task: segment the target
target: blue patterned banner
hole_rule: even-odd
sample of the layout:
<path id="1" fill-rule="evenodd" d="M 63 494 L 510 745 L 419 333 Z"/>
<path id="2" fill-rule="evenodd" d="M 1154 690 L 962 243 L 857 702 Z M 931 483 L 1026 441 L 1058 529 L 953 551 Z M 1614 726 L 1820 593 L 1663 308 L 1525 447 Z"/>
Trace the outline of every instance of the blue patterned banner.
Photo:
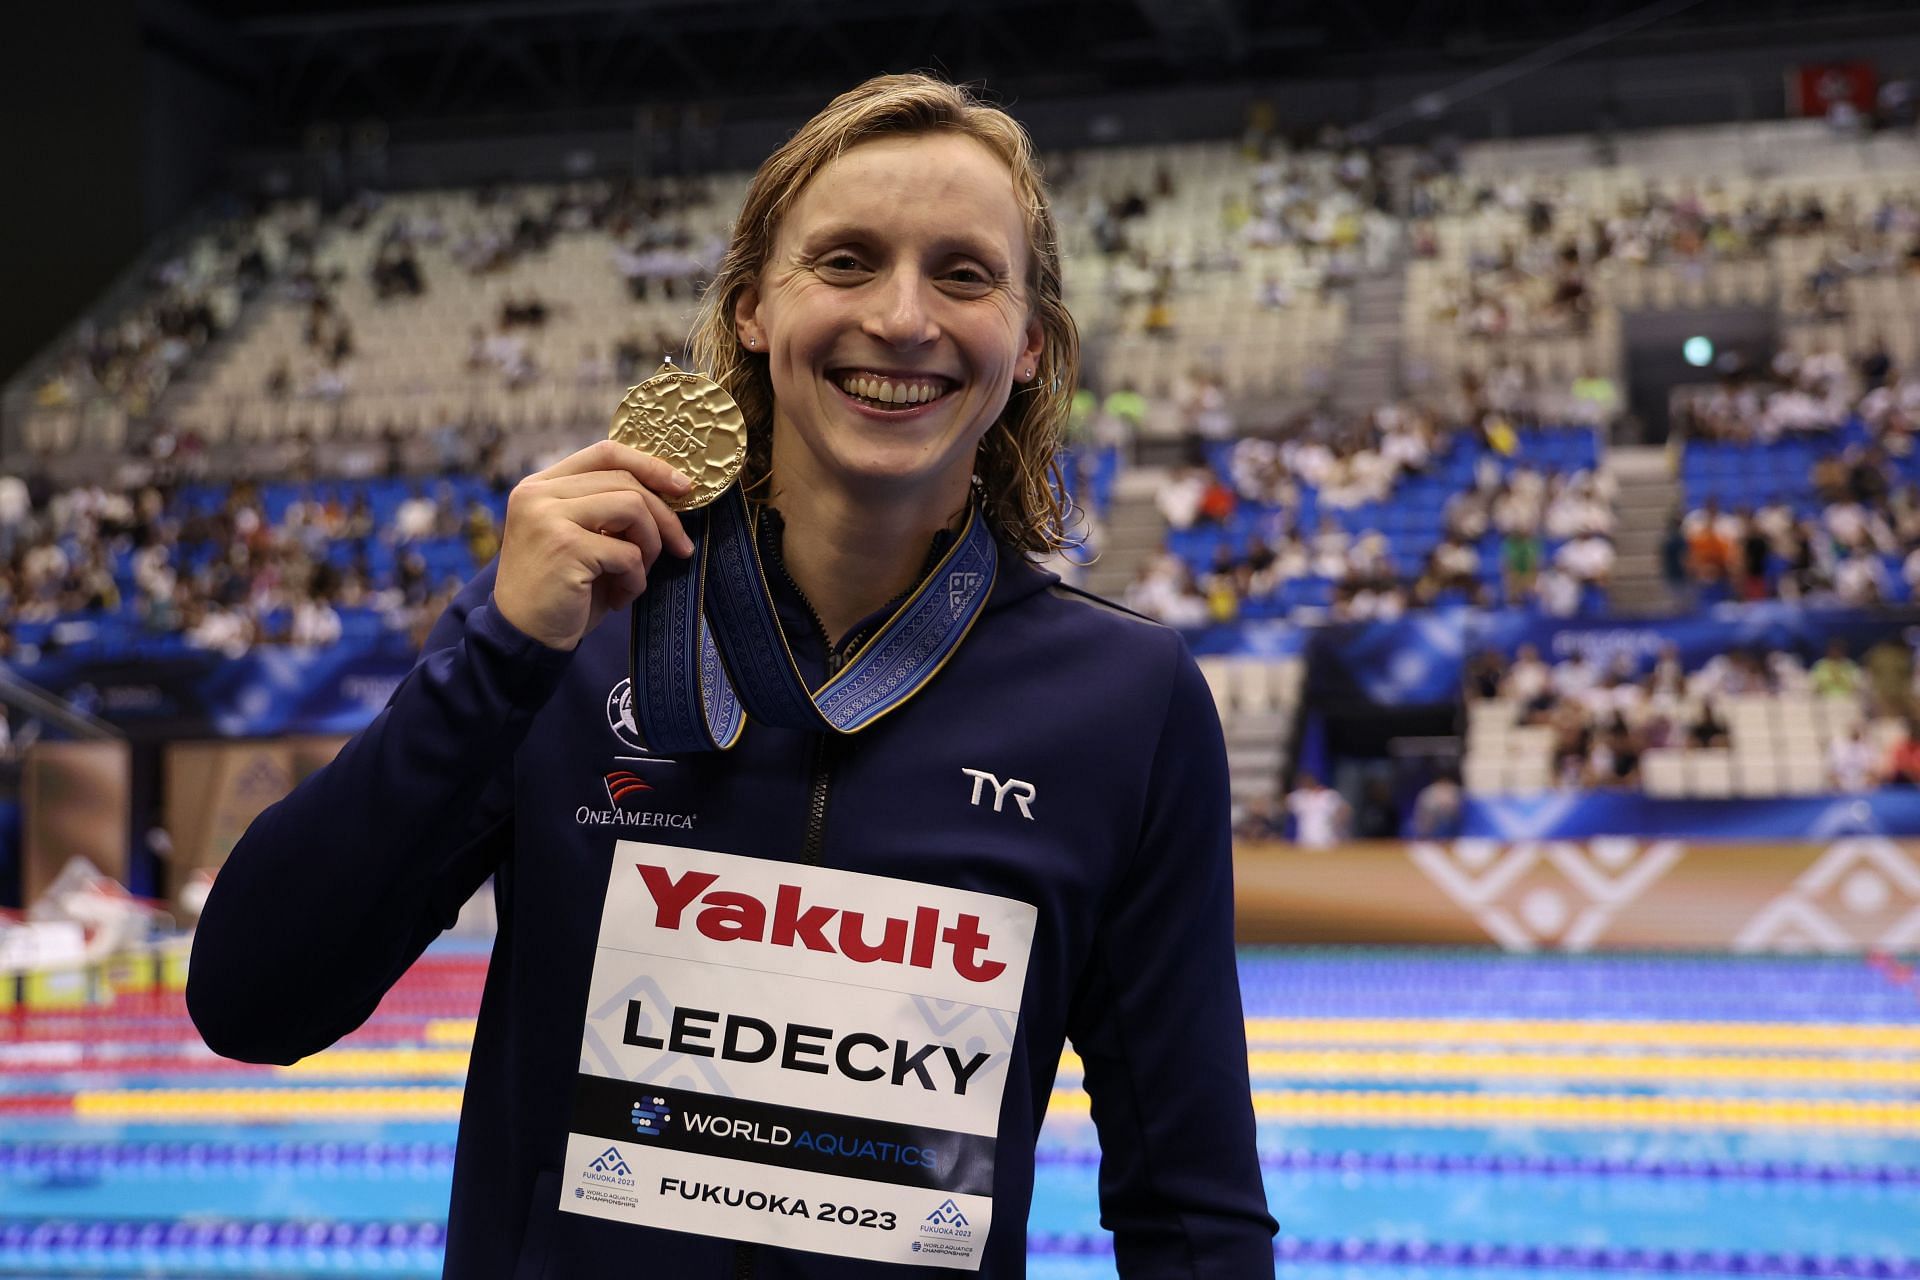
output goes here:
<path id="1" fill-rule="evenodd" d="M 110 657 L 57 655 L 15 669 L 21 677 L 138 737 L 254 737 L 293 734 L 351 734 L 371 721 L 418 657 L 406 634 L 388 633 L 310 649 L 260 647 L 235 660 L 205 651 L 176 648 L 161 652 Z"/>
<path id="2" fill-rule="evenodd" d="M 1581 651 L 1603 665 L 1624 653 L 1644 672 L 1667 643 L 1676 647 L 1686 668 L 1696 668 L 1717 654 L 1750 647 L 1791 650 L 1811 662 L 1837 637 L 1857 653 L 1879 639 L 1920 623 L 1920 610 L 1861 610 L 1823 609 L 1769 602 L 1749 605 L 1726 605 L 1683 618 L 1559 619 L 1523 610 L 1491 611 L 1460 607 L 1424 611 L 1391 621 L 1335 624 L 1306 629 L 1282 622 L 1251 623 L 1189 632 L 1189 643 L 1197 654 L 1281 656 L 1304 651 L 1310 655 L 1309 703 L 1331 709 L 1357 702 L 1374 706 L 1429 706 L 1457 701 L 1468 661 L 1480 650 L 1493 650 L 1506 660 L 1523 644 L 1533 644 L 1550 663 Z"/>
<path id="3" fill-rule="evenodd" d="M 1629 792 L 1551 791 L 1524 797 L 1468 798 L 1463 815 L 1463 835 L 1503 840 L 1578 839 L 1610 835 L 1657 836 L 1736 842 L 1826 841 L 1851 836 L 1920 836 L 1920 790 L 1900 789 L 1861 794 L 1766 800 L 1697 800 L 1655 799 Z"/>

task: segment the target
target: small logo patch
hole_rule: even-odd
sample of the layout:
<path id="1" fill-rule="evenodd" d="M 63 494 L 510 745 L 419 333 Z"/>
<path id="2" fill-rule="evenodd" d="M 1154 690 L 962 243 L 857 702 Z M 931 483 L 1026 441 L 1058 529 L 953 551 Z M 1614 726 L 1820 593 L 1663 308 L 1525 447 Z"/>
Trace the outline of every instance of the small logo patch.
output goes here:
<path id="1" fill-rule="evenodd" d="M 982 578 L 982 574 L 975 572 L 956 572 L 949 575 L 948 593 L 950 610 L 955 619 L 963 614 L 967 601 L 977 589 Z"/>
<path id="2" fill-rule="evenodd" d="M 992 810 L 997 813 L 1002 812 L 1004 803 L 1011 797 L 1023 819 L 1034 820 L 1030 805 L 1037 800 L 1037 788 L 1030 782 L 1014 778 L 1003 781 L 991 772 L 962 767 L 962 773 L 972 780 L 970 804 L 975 807 L 982 806 L 985 789 L 989 786 L 993 787 Z"/>
<path id="3" fill-rule="evenodd" d="M 633 710 L 631 678 L 624 678 L 612 688 L 607 698 L 606 711 L 609 728 L 624 746 L 636 752 L 644 752 L 645 748 L 639 734 Z"/>
<path id="4" fill-rule="evenodd" d="M 591 1163 L 590 1168 L 596 1172 L 617 1177 L 631 1177 L 631 1171 L 617 1147 L 611 1146 Z"/>
<path id="5" fill-rule="evenodd" d="M 630 770 L 619 770 L 604 774 L 604 780 L 609 800 L 615 807 L 626 807 L 626 801 L 652 789 L 649 783 Z"/>
<path id="6" fill-rule="evenodd" d="M 634 1102 L 631 1113 L 632 1124 L 640 1137 L 658 1138 L 672 1118 L 672 1113 L 665 1099 L 658 1096 L 649 1096 Z"/>

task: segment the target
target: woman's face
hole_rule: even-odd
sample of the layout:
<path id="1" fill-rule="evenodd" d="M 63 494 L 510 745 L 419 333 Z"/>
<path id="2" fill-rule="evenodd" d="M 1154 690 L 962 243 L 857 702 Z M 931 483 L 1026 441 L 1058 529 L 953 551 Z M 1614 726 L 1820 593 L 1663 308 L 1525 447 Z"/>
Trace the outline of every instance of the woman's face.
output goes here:
<path id="1" fill-rule="evenodd" d="M 759 282 L 741 295 L 735 316 L 741 340 L 767 355 L 775 399 L 772 457 L 777 490 L 828 485 L 851 497 L 892 502 L 908 499 L 957 510 L 966 491 L 977 444 L 1004 409 L 1015 382 L 1036 365 L 1043 334 L 1025 293 L 1029 256 L 1025 225 L 1008 167 L 983 145 L 960 134 L 937 133 L 875 140 L 850 149 L 818 172 L 784 214 Z"/>

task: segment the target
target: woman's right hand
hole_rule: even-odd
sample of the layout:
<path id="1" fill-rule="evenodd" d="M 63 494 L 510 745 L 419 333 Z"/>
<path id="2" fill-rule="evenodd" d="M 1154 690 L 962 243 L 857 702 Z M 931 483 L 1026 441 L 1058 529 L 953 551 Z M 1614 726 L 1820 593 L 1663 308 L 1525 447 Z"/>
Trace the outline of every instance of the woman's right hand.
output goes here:
<path id="1" fill-rule="evenodd" d="M 666 462 L 621 443 L 605 439 L 521 480 L 510 493 L 493 597 L 494 608 L 517 629 L 552 649 L 571 650 L 612 610 L 626 608 L 646 590 L 648 571 L 664 549 L 682 557 L 691 556 L 694 545 L 661 495 L 677 498 L 691 488 L 691 480 Z"/>

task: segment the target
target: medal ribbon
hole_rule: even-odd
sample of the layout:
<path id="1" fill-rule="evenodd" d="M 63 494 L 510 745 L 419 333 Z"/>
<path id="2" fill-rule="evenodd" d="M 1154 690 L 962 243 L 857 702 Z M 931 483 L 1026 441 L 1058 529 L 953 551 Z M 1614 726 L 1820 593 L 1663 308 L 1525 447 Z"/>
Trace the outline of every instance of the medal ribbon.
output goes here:
<path id="1" fill-rule="evenodd" d="M 729 749 L 737 742 L 747 718 L 778 727 L 852 735 L 908 701 L 943 667 L 976 621 L 996 578 L 998 558 L 992 535 L 977 503 L 970 509 L 964 532 L 908 598 L 823 686 L 811 691 L 801 676 L 774 608 L 745 496 L 736 484 L 707 508 L 681 514 L 682 523 L 696 547 L 689 560 L 658 559 L 646 592 L 634 603 L 629 655 L 636 723 L 649 750 L 667 754 Z"/>

